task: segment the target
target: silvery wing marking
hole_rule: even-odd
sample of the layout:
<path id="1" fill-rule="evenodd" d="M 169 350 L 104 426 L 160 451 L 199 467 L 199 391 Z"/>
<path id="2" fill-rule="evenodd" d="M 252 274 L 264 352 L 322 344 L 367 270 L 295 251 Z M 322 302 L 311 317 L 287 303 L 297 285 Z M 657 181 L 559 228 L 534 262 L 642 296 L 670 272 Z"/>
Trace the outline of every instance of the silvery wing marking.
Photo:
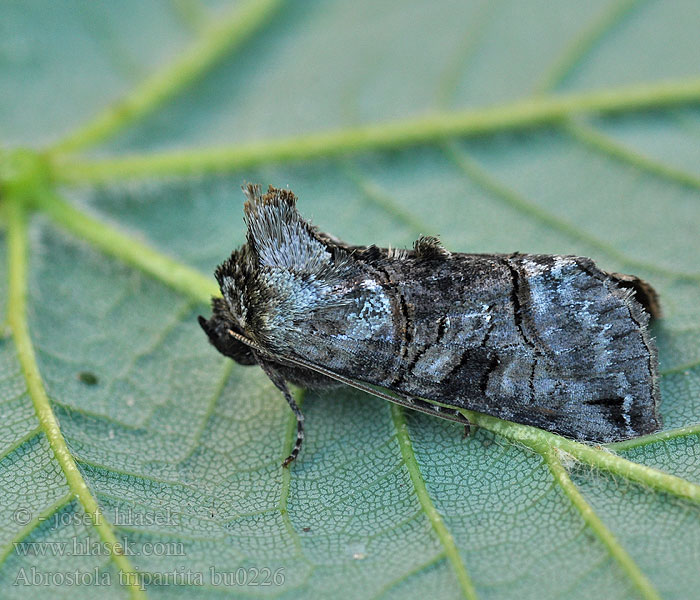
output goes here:
<path id="1" fill-rule="evenodd" d="M 583 441 L 610 442 L 656 431 L 660 427 L 657 350 L 648 330 L 649 317 L 658 315 L 658 300 L 651 286 L 634 276 L 602 272 L 589 258 L 555 255 L 450 253 L 433 237 L 420 237 L 411 251 L 349 246 L 309 225 L 296 211 L 296 199 L 291 192 L 272 188 L 263 196 L 257 186 L 248 186 L 245 212 L 248 228 L 247 243 L 215 272 L 225 299 L 214 299 L 212 319 L 199 319 L 213 344 L 223 353 L 243 364 L 260 364 L 290 400 L 284 380 L 311 387 L 333 384 L 321 371 L 388 388 L 405 397 L 419 397 L 542 428 Z M 230 331 L 250 341 L 252 347 L 230 336 Z M 300 369 L 298 360 L 312 367 Z"/>

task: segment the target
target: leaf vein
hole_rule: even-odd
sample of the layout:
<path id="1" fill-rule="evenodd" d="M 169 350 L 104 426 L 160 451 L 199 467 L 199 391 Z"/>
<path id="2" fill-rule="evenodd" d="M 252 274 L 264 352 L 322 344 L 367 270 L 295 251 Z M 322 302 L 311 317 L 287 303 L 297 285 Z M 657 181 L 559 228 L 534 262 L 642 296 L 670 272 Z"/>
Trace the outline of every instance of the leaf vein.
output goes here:
<path id="1" fill-rule="evenodd" d="M 21 446 L 43 433 L 41 426 L 37 426 L 37 427 L 31 430 L 13 442 L 4 450 L 0 454 L 0 461 L 4 460 L 5 458 Z"/>
<path id="2" fill-rule="evenodd" d="M 598 516 L 571 479 L 560 459 L 555 448 L 547 448 L 542 450 L 542 455 L 553 477 L 568 498 L 579 513 L 586 524 L 608 551 L 644 598 L 648 600 L 660 600 L 660 596 L 651 583 L 617 539 Z"/>
<path id="3" fill-rule="evenodd" d="M 28 326 L 26 312 L 27 261 L 27 243 L 26 216 L 21 200 L 11 196 L 6 198 L 8 225 L 8 265 L 9 269 L 8 308 L 8 321 L 11 326 L 21 368 L 25 378 L 28 392 L 33 404 L 41 427 L 47 437 L 56 459 L 66 478 L 67 484 L 85 511 L 90 517 L 97 532 L 103 541 L 108 544 L 111 559 L 120 570 L 127 575 L 129 593 L 132 598 L 145 598 L 145 593 L 139 589 L 138 577 L 128 557 L 113 550 L 119 546 L 111 524 L 102 516 L 101 510 L 78 467 L 73 456 L 68 448 L 45 390 L 37 362 Z"/>
<path id="4" fill-rule="evenodd" d="M 452 536 L 431 499 L 417 461 L 409 435 L 406 420 L 402 408 L 392 404 L 390 408 L 393 422 L 397 432 L 397 439 L 402 456 L 416 493 L 419 502 L 439 540 L 445 550 L 445 554 L 453 569 L 462 591 L 463 596 L 470 600 L 477 600 L 476 591 L 471 580 Z"/>
<path id="5" fill-rule="evenodd" d="M 640 0 L 617 0 L 606 7 L 602 14 L 580 32 L 572 41 L 535 88 L 540 93 L 550 93 L 556 87 L 565 81 L 567 77 L 581 61 L 583 57 L 615 27 L 620 24 L 622 20 L 630 16 L 635 8 L 641 4 Z"/>
<path id="6" fill-rule="evenodd" d="M 700 189 L 700 177 L 686 171 L 669 166 L 660 161 L 649 157 L 615 140 L 592 126 L 579 122 L 568 122 L 564 129 L 575 139 L 588 147 L 623 163 L 629 164 L 641 171 L 647 172 L 657 177 L 671 181 L 676 184 L 695 189 Z"/>
<path id="7" fill-rule="evenodd" d="M 468 137 L 558 123 L 572 116 L 619 113 L 700 102 L 700 79 L 688 79 L 614 88 L 583 93 L 549 95 L 478 109 L 440 111 L 399 121 L 378 123 L 266 141 L 194 150 L 128 155 L 122 157 L 99 159 L 71 156 L 52 156 L 53 176 L 60 181 L 70 183 L 94 183 L 125 178 L 182 175 L 242 169 L 264 164 L 324 158 L 380 149 L 398 149 L 423 143 L 437 142 L 450 137 Z"/>
<path id="8" fill-rule="evenodd" d="M 574 441 L 546 431 L 532 427 L 502 420 L 491 416 L 466 410 L 460 411 L 473 423 L 488 430 L 529 447 L 540 454 L 547 448 L 557 448 L 569 454 L 578 461 L 650 487 L 659 491 L 700 504 L 700 486 L 690 481 L 654 468 L 620 457 L 605 447 L 597 447 Z"/>
<path id="9" fill-rule="evenodd" d="M 69 503 L 75 498 L 75 494 L 71 491 L 63 496 L 47 507 L 41 512 L 31 519 L 13 538 L 4 548 L 0 549 L 0 565 L 2 565 L 14 551 L 16 546 L 25 539 L 44 522 L 50 518 Z"/>
<path id="10" fill-rule="evenodd" d="M 672 278 L 694 281 L 700 281 L 700 273 L 690 273 L 674 271 L 654 264 L 641 261 L 628 257 L 613 246 L 587 233 L 580 230 L 564 220 L 551 214 L 494 179 L 470 157 L 453 143 L 443 145 L 444 152 L 457 168 L 493 197 L 500 200 L 518 211 L 547 225 L 553 229 L 600 251 L 626 266 L 660 274 Z"/>
<path id="11" fill-rule="evenodd" d="M 76 236 L 93 244 L 107 254 L 115 257 L 132 266 L 137 268 L 165 284 L 198 302 L 208 304 L 212 295 L 220 295 L 218 287 L 212 279 L 206 277 L 196 270 L 172 258 L 120 231 L 108 224 L 72 206 L 54 193 L 47 192 L 39 195 L 34 199 L 38 209 L 48 215 L 51 219 Z"/>
<path id="12" fill-rule="evenodd" d="M 282 4 L 282 0 L 248 0 L 237 5 L 228 17 L 214 22 L 199 35 L 194 44 L 169 66 L 157 72 L 135 88 L 117 104 L 108 108 L 51 148 L 50 153 L 66 153 L 84 149 L 106 139 L 133 122 L 151 112 L 200 77 L 224 56 L 250 38 Z"/>

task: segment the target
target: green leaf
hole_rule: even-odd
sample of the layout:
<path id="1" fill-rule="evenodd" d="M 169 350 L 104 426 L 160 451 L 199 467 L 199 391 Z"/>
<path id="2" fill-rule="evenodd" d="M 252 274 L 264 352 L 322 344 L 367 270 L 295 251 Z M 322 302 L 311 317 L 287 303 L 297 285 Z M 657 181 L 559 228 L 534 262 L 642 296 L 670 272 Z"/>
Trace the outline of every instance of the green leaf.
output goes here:
<path id="1" fill-rule="evenodd" d="M 0 308 L 7 319 L 0 341 L 0 584 L 3 598 L 111 597 L 468 598 L 690 598 L 700 586 L 700 250 L 700 92 L 698 11 L 679 2 L 319 2 L 174 0 L 170 3 L 5 3 L 0 9 L 0 193 L 3 231 L 0 247 Z M 288 471 L 279 466 L 294 441 L 294 420 L 282 397 L 260 370 L 227 362 L 210 347 L 195 320 L 216 292 L 212 271 L 243 239 L 241 182 L 289 186 L 300 196 L 299 209 L 323 229 L 356 244 L 409 245 L 418 234 L 438 234 L 452 251 L 569 253 L 591 256 L 606 270 L 631 272 L 649 280 L 660 292 L 665 317 L 654 326 L 661 360 L 664 429 L 660 433 L 603 448 L 583 445 L 538 430 L 470 413 L 479 430 L 466 440 L 459 426 L 404 411 L 350 389 L 298 394 L 306 414 L 307 438 L 301 455 Z"/>

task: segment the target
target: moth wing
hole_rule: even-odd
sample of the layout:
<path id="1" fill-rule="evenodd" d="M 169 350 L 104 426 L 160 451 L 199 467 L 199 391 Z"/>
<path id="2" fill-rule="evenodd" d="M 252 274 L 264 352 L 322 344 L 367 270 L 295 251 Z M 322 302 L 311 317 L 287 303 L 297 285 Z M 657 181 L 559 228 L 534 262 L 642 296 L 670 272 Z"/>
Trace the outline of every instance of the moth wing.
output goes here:
<path id="1" fill-rule="evenodd" d="M 653 432 L 660 427 L 657 351 L 648 329 L 649 315 L 636 297 L 640 291 L 652 299 L 651 293 L 643 289 L 636 277 L 607 274 L 586 258 L 521 255 L 511 261 L 514 289 L 512 298 L 503 300 L 503 309 L 499 311 L 487 347 L 469 349 L 471 353 L 460 357 L 463 363 L 430 399 L 453 404 L 456 397 L 460 406 L 508 420 L 538 427 L 580 440 L 610 442 Z M 513 345 L 506 333 L 517 332 L 519 342 Z M 459 389 L 472 390 L 460 397 Z M 499 331 L 505 333 L 498 343 Z"/>

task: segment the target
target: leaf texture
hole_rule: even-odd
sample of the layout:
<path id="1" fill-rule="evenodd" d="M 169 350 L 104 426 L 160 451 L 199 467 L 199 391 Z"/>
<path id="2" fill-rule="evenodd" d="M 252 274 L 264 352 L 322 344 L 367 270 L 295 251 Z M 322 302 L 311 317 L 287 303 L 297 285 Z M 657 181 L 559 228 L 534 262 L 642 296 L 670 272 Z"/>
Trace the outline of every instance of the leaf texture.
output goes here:
<path id="1" fill-rule="evenodd" d="M 0 311 L 6 318 L 0 345 L 0 596 L 10 598 L 193 598 L 646 598 L 692 598 L 700 585 L 700 159 L 700 15 L 693 1 L 491 2 L 212 0 L 129 2 L 30 2 L 0 7 Z M 471 413 L 478 430 L 466 440 L 458 426 L 401 410 L 346 388 L 318 394 L 296 391 L 306 413 L 307 437 L 301 456 L 288 471 L 279 466 L 293 442 L 294 420 L 279 393 L 259 370 L 227 362 L 210 347 L 195 320 L 216 292 L 212 269 L 244 240 L 240 186 L 245 181 L 291 187 L 299 197 L 300 210 L 320 227 L 352 243 L 409 246 L 419 234 L 438 235 L 451 251 L 572 253 L 593 257 L 605 270 L 631 272 L 649 280 L 659 291 L 665 316 L 652 329 L 660 349 L 663 431 L 606 448 L 586 446 L 533 429 Z"/>

